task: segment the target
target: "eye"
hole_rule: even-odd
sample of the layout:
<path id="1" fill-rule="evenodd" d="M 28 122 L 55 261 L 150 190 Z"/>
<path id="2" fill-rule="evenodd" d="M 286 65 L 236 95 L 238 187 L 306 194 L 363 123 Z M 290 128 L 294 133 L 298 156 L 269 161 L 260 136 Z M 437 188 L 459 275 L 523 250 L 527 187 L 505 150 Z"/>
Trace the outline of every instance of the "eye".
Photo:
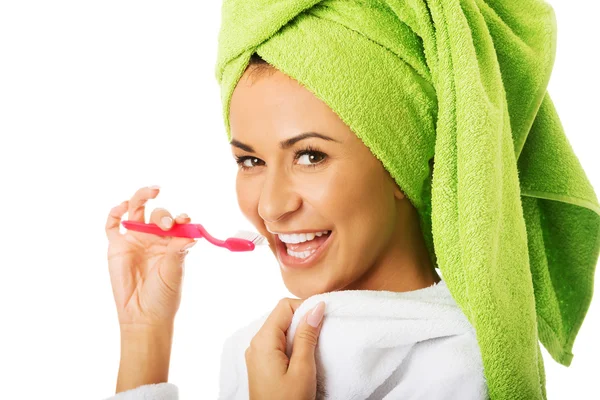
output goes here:
<path id="1" fill-rule="evenodd" d="M 294 155 L 294 160 L 301 160 L 298 164 L 306 167 L 313 168 L 323 164 L 326 160 L 328 156 L 324 153 L 311 146 L 307 146 L 306 148 L 296 151 Z M 264 165 L 264 161 L 258 158 L 250 156 L 234 156 L 236 162 L 241 170 L 246 171 L 254 169 L 255 167 Z"/>
<path id="2" fill-rule="evenodd" d="M 241 169 L 244 170 L 248 170 L 254 168 L 260 162 L 264 162 L 258 158 L 249 156 L 243 156 L 241 157 L 235 157 L 236 162 Z"/>
<path id="3" fill-rule="evenodd" d="M 324 152 L 319 151 L 312 147 L 308 146 L 307 148 L 300 150 L 295 153 L 295 159 L 302 160 L 306 161 L 306 163 L 299 163 L 300 165 L 304 165 L 310 167 L 315 167 L 320 164 L 323 163 L 327 156 Z"/>

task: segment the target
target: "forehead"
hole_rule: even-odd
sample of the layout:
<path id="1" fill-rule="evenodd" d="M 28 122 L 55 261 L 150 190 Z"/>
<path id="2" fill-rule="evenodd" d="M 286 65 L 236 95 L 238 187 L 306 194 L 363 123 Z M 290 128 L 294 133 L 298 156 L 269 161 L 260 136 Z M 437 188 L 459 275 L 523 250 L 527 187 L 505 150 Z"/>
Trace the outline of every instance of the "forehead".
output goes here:
<path id="1" fill-rule="evenodd" d="M 237 136 L 259 131 L 273 131 L 291 134 L 321 127 L 325 124 L 330 125 L 337 117 L 328 106 L 307 89 L 295 80 L 277 70 L 262 72 L 258 74 L 248 69 L 237 85 L 233 93 L 230 106 L 230 119 L 232 136 Z"/>

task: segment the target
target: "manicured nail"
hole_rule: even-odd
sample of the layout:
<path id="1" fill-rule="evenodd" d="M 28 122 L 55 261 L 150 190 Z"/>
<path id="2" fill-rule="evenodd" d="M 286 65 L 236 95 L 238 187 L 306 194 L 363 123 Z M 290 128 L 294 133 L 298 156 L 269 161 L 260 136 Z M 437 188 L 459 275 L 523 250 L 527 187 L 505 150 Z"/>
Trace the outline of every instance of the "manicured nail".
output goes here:
<path id="1" fill-rule="evenodd" d="M 325 307 L 325 303 L 321 301 L 313 308 L 309 315 L 308 315 L 306 320 L 308 324 L 315 328 L 318 326 L 322 319 L 324 314 Z"/>
<path id="2" fill-rule="evenodd" d="M 171 217 L 165 216 L 163 218 L 162 216 L 161 222 L 164 227 L 169 228 L 171 227 L 173 221 Z"/>
<path id="3" fill-rule="evenodd" d="M 149 189 L 160 189 L 160 186 L 158 185 L 154 185 L 152 186 L 148 186 Z"/>

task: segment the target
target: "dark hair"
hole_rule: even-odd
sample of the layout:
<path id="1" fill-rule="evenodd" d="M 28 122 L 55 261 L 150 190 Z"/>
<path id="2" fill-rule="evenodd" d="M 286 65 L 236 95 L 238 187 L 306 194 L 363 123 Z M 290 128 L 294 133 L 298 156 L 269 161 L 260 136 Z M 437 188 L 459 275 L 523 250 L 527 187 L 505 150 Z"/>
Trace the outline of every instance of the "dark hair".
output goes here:
<path id="1" fill-rule="evenodd" d="M 252 67 L 252 71 L 251 75 L 257 74 L 259 75 L 264 72 L 273 72 L 276 70 L 271 65 L 256 53 L 253 53 L 249 61 L 248 68 Z"/>
<path id="2" fill-rule="evenodd" d="M 270 65 L 256 53 L 253 53 L 251 56 L 250 60 L 249 65 Z"/>

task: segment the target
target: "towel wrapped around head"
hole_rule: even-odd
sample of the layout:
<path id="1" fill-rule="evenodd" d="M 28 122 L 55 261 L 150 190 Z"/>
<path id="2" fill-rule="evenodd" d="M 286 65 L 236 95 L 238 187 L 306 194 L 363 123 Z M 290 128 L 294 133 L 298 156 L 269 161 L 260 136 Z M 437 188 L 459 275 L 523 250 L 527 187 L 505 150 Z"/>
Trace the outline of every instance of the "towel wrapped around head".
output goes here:
<path id="1" fill-rule="evenodd" d="M 332 109 L 379 159 L 417 210 L 432 261 L 441 271 L 450 291 L 476 331 L 491 399 L 540 399 L 546 397 L 544 367 L 538 339 L 558 363 L 570 365 L 573 343 L 591 302 L 594 273 L 600 247 L 600 209 L 598 199 L 568 141 L 547 90 L 556 49 L 556 22 L 553 9 L 542 0 L 325 0 L 224 0 L 215 77 L 221 86 L 224 122 L 230 140 L 229 107 L 231 96 L 253 53 L 303 85 Z"/>

